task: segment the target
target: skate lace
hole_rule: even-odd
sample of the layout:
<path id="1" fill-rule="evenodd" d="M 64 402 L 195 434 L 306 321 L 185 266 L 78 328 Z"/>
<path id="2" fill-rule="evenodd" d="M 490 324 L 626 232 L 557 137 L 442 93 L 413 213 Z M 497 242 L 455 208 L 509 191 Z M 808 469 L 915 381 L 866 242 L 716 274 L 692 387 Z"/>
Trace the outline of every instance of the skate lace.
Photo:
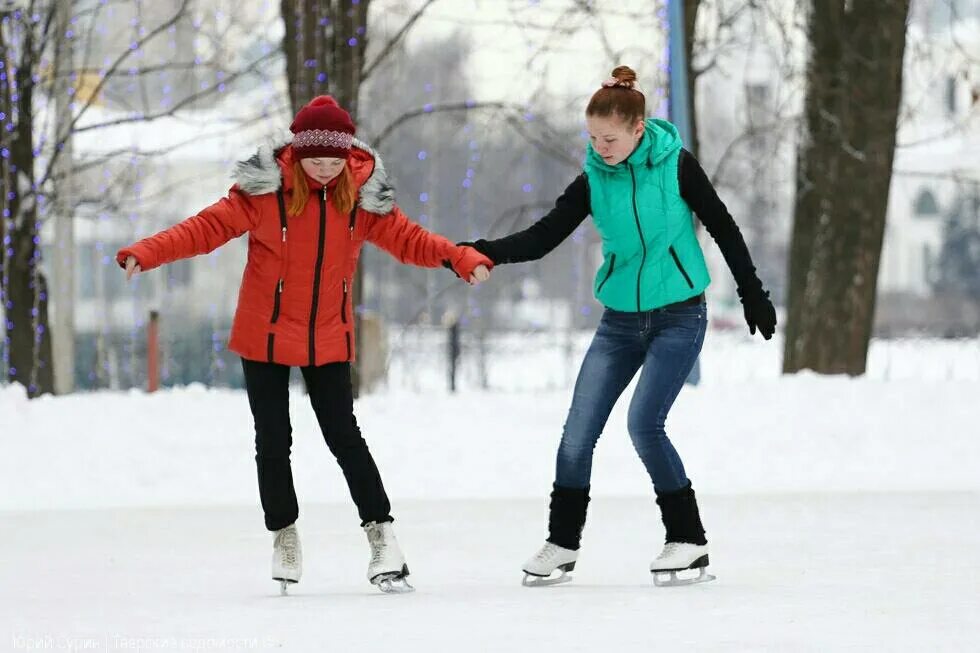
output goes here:
<path id="1" fill-rule="evenodd" d="M 372 549 L 371 564 L 379 564 L 382 560 L 385 553 L 386 543 L 382 535 L 380 526 L 376 526 L 368 530 L 368 538 Z"/>
<path id="2" fill-rule="evenodd" d="M 297 535 L 295 529 L 288 528 L 278 532 L 276 540 L 276 547 L 279 549 L 281 558 L 285 566 L 291 567 L 297 565 Z"/>
<path id="3" fill-rule="evenodd" d="M 554 556 L 557 552 L 558 546 L 550 542 L 548 542 L 535 554 L 535 560 L 540 561 L 546 561 Z"/>
<path id="4" fill-rule="evenodd" d="M 673 555 L 676 550 L 680 547 L 680 544 L 675 542 L 670 542 L 665 544 L 664 548 L 660 554 L 658 555 L 656 559 L 659 560 L 667 558 Z"/>

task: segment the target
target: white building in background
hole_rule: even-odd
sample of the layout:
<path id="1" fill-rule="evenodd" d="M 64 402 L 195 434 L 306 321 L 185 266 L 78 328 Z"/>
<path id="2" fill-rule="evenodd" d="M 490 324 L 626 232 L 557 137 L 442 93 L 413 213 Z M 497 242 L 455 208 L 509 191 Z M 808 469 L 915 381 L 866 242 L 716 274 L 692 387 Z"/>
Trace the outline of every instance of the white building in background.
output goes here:
<path id="1" fill-rule="evenodd" d="M 903 112 L 899 128 L 878 292 L 926 296 L 931 294 L 936 262 L 942 248 L 945 217 L 956 203 L 975 197 L 980 193 L 980 0 L 917 0 L 913 4 L 906 51 Z"/>

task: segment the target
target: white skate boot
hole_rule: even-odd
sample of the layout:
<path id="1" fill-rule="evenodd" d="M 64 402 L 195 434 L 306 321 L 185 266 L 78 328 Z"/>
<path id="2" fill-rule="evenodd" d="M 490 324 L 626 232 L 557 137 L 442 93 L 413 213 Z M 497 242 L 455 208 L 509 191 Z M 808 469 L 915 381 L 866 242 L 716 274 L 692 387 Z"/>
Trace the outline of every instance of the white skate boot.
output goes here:
<path id="1" fill-rule="evenodd" d="M 526 562 L 523 567 L 525 574 L 522 584 L 528 587 L 547 586 L 570 581 L 571 577 L 567 576 L 567 572 L 574 570 L 578 555 L 578 551 L 565 548 L 547 541 L 537 553 Z M 552 573 L 557 569 L 561 572 L 560 576 L 551 578 Z"/>
<path id="2" fill-rule="evenodd" d="M 386 593 L 406 593 L 414 591 L 414 587 L 409 584 L 406 578 L 410 573 L 393 531 L 392 522 L 369 522 L 364 527 L 371 549 L 371 557 L 367 573 L 367 577 L 370 582 Z"/>
<path id="3" fill-rule="evenodd" d="M 272 578 L 280 582 L 280 590 L 282 595 L 286 595 L 288 584 L 296 583 L 300 580 L 302 573 L 302 552 L 295 523 L 275 532 L 274 549 L 272 560 Z"/>
<path id="4" fill-rule="evenodd" d="M 715 576 L 706 573 L 706 569 L 709 563 L 708 546 L 682 542 L 667 542 L 662 551 L 650 565 L 650 570 L 656 586 L 675 586 L 692 584 L 714 580 Z M 698 575 L 694 577 L 678 578 L 677 572 L 686 570 L 698 570 Z"/>

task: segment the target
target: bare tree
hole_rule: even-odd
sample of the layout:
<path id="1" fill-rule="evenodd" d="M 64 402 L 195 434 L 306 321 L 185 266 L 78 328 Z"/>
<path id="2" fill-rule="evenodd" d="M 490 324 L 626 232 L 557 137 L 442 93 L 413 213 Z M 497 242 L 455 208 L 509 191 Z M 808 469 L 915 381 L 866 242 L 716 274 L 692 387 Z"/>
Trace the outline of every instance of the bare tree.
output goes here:
<path id="1" fill-rule="evenodd" d="M 0 4 L 0 154 L 0 176 L 3 180 L 0 261 L 0 299 L 6 311 L 6 369 L 9 380 L 23 384 L 31 397 L 53 391 L 53 365 L 48 312 L 48 281 L 41 267 L 40 229 L 49 206 L 58 206 L 68 220 L 78 203 L 92 199 L 84 197 L 68 206 L 60 206 L 59 189 L 66 177 L 81 170 L 73 160 L 61 160 L 75 134 L 128 123 L 146 122 L 174 114 L 215 94 L 245 76 L 259 72 L 268 55 L 230 71 L 219 56 L 206 61 L 176 60 L 162 66 L 142 66 L 134 62 L 138 53 L 162 40 L 176 24 L 190 20 L 191 0 L 172 0 L 172 10 L 163 20 L 136 21 L 131 35 L 115 40 L 97 32 L 108 3 L 33 0 Z M 168 102 L 154 104 L 148 100 L 152 77 L 164 70 L 189 71 L 199 67 L 219 71 L 215 84 L 198 85 Z M 130 112 L 105 119 L 92 119 L 92 108 L 112 93 L 114 85 L 135 90 L 121 93 L 115 103 L 132 107 Z M 55 94 L 66 86 L 62 75 L 68 75 L 74 96 L 68 111 L 55 116 Z M 79 56 L 78 62 L 64 62 L 64 40 L 71 39 Z M 85 67 L 96 51 L 103 55 L 97 68 Z M 84 164 L 88 168 L 106 162 L 104 158 Z M 148 6 L 137 2 L 135 11 L 140 12 Z M 72 26 L 66 33 L 59 29 L 59 24 Z"/>
<path id="2" fill-rule="evenodd" d="M 794 227 L 790 253 L 788 315 L 783 368 L 788 374 L 806 368 L 822 373 L 864 374 L 873 321 L 877 281 L 899 114 L 909 0 L 884 0 L 874 3 L 822 0 L 811 3 L 808 26 L 810 53 L 805 100 L 803 132 L 798 153 Z"/>

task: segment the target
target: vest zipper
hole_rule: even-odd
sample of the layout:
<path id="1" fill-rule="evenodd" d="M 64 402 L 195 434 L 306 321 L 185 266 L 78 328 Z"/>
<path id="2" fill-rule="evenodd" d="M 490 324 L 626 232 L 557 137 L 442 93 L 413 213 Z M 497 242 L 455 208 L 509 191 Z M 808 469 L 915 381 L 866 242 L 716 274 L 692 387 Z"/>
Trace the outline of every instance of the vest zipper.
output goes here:
<path id="1" fill-rule="evenodd" d="M 641 279 L 647 253 L 647 250 L 639 218 L 636 200 L 636 181 L 634 169 L 631 163 L 626 163 L 631 174 L 632 186 L 632 205 L 637 228 L 641 243 L 642 251 L 641 263 L 637 275 L 637 288 L 636 292 L 637 308 L 637 312 L 641 312 Z"/>
<path id="2" fill-rule="evenodd" d="M 693 289 L 694 285 L 691 279 L 686 271 L 683 267 L 675 250 L 672 244 L 669 248 L 669 252 L 673 259 L 678 269 L 681 273 L 690 288 Z"/>
<path id="3" fill-rule="evenodd" d="M 326 187 L 324 187 L 320 196 L 319 228 L 316 267 L 314 277 L 312 302 L 309 327 L 309 366 L 315 366 L 316 348 L 315 350 L 316 320 L 318 309 L 319 290 L 321 281 L 321 276 L 325 250 L 326 212 Z"/>
<path id="4" fill-rule="evenodd" d="M 608 269 L 607 273 L 597 288 L 596 292 L 597 296 L 601 291 L 603 287 L 610 277 L 614 269 L 616 255 L 612 254 L 611 256 L 609 269 Z"/>

